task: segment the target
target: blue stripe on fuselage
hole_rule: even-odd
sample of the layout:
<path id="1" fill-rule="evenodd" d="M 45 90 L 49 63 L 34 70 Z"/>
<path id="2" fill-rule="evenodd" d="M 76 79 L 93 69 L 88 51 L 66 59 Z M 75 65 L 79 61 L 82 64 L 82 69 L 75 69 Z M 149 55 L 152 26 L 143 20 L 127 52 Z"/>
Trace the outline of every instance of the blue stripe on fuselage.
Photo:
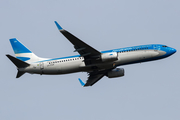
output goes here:
<path id="1" fill-rule="evenodd" d="M 30 60 L 30 58 L 28 57 L 16 57 L 16 58 L 21 60 L 24 61 Z"/>
<path id="2" fill-rule="evenodd" d="M 147 49 L 145 50 L 150 49 L 148 50 L 153 49 L 154 49 L 153 46 L 155 44 L 150 44 L 152 45 L 143 45 L 130 47 L 122 48 L 110 50 L 103 51 L 100 53 L 104 53 L 115 52 L 123 52 L 135 50 L 142 50 Z M 157 44 L 155 45 L 159 45 L 161 44 Z"/>
<path id="3" fill-rule="evenodd" d="M 161 46 L 163 45 L 159 44 L 151 44 L 149 45 L 143 45 L 130 47 L 115 49 L 111 50 L 101 51 L 101 53 L 105 53 L 116 52 L 125 52 L 135 50 L 153 50 L 154 49 L 154 45 Z M 58 58 L 48 59 L 49 60 L 37 61 L 40 62 L 51 61 L 55 60 L 66 59 L 70 58 L 81 57 L 80 55 L 74 55 L 76 56 L 71 56 Z"/>

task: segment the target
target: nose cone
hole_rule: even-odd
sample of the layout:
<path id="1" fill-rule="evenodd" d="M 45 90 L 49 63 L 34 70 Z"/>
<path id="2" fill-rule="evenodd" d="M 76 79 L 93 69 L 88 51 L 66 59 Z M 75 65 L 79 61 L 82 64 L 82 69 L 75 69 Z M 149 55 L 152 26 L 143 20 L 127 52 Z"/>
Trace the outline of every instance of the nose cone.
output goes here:
<path id="1" fill-rule="evenodd" d="M 171 48 L 170 52 L 171 50 L 171 54 L 172 54 L 176 53 L 176 49 L 172 48 Z"/>

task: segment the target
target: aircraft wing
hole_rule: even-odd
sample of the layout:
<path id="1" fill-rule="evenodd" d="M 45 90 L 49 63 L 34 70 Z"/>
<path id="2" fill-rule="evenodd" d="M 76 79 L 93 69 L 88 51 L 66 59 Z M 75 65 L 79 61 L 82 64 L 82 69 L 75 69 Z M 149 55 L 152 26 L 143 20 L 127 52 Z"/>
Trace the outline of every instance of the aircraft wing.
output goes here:
<path id="1" fill-rule="evenodd" d="M 97 50 L 87 44 L 79 39 L 75 36 L 70 33 L 62 28 L 55 20 L 55 23 L 60 32 L 74 45 L 75 51 L 76 52 L 77 52 L 83 57 L 85 57 L 85 59 L 94 58 L 100 57 L 99 56 L 101 53 Z"/>

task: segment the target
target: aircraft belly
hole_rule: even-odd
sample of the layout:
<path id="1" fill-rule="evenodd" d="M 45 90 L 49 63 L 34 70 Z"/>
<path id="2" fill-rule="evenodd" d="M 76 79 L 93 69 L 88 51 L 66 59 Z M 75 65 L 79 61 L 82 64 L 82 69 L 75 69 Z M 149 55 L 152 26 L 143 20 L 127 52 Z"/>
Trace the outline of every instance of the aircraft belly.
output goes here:
<path id="1" fill-rule="evenodd" d="M 128 62 L 130 62 L 139 60 L 141 56 L 141 54 L 137 53 L 132 53 L 134 54 L 128 53 L 123 53 L 119 55 L 120 60 L 120 64 L 130 63 Z"/>
<path id="2" fill-rule="evenodd" d="M 165 55 L 167 53 L 164 51 L 158 51 L 158 55 L 157 56 L 159 57 Z"/>
<path id="3" fill-rule="evenodd" d="M 58 73 L 57 66 L 51 66 L 53 67 L 48 67 L 44 69 L 42 69 L 43 74 L 57 74 Z"/>
<path id="4" fill-rule="evenodd" d="M 69 73 L 78 72 L 80 71 L 80 68 L 79 67 L 82 62 L 78 61 L 74 61 L 76 62 L 68 62 L 58 63 L 54 63 L 48 64 L 50 63 L 44 63 L 44 67 L 43 68 L 38 70 L 37 72 L 40 74 L 65 74 Z"/>
<path id="5" fill-rule="evenodd" d="M 41 73 L 44 74 L 57 74 L 58 72 L 57 67 L 59 66 L 56 64 L 50 64 L 47 62 L 48 63 L 44 63 L 44 67 L 42 68 L 41 69 Z"/>
<path id="6" fill-rule="evenodd" d="M 77 72 L 81 71 L 80 70 L 79 65 L 80 67 L 80 62 L 76 61 L 78 62 L 73 62 L 65 63 L 61 64 L 59 68 L 58 67 L 58 72 L 62 73 L 63 74 Z"/>
<path id="7" fill-rule="evenodd" d="M 88 65 L 84 65 L 86 64 L 83 65 L 80 65 L 80 71 L 85 72 L 91 72 L 95 70 L 101 70 L 113 68 L 115 66 L 115 62 L 111 62 L 107 63 L 109 62 L 103 63 L 104 62 L 100 63 Z"/>

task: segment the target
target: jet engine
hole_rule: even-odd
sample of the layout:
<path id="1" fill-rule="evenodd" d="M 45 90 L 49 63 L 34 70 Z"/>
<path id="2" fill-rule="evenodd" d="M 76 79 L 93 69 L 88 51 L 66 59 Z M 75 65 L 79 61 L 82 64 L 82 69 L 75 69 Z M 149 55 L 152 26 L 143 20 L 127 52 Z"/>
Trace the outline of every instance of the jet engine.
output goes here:
<path id="1" fill-rule="evenodd" d="M 118 60 L 118 56 L 117 52 L 111 52 L 109 53 L 102 53 L 101 56 L 101 60 L 104 62 L 106 62 Z"/>
<path id="2" fill-rule="evenodd" d="M 106 76 L 109 78 L 121 77 L 124 76 L 124 69 L 122 68 L 116 68 L 108 72 Z"/>

